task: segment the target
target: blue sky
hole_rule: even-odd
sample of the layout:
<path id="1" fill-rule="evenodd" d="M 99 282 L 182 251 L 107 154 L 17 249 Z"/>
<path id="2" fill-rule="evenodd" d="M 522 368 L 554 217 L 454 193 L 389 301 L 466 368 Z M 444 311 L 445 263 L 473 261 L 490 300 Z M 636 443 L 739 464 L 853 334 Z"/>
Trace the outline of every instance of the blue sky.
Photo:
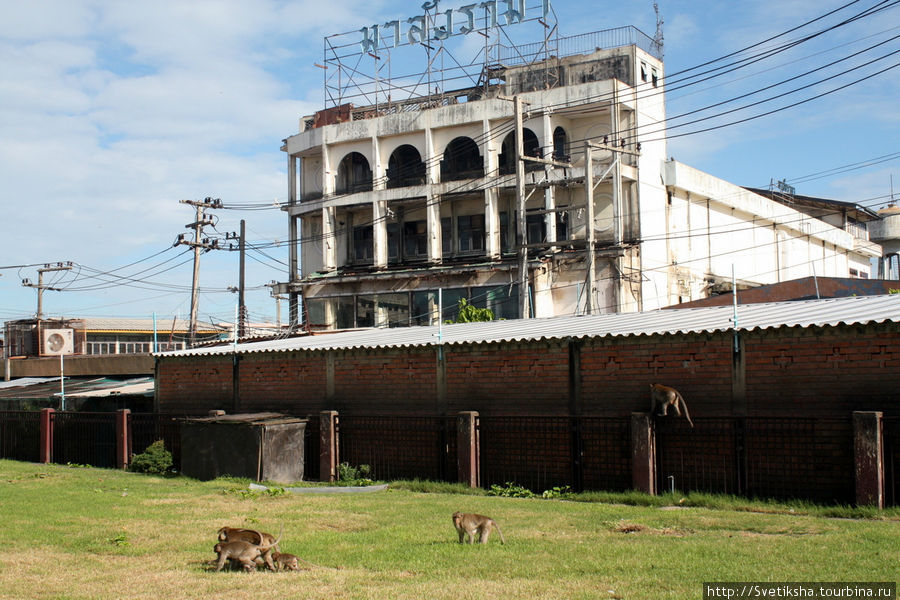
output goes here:
<path id="1" fill-rule="evenodd" d="M 245 218 L 250 243 L 269 244 L 287 239 L 287 218 L 266 205 L 286 198 L 286 158 L 280 150 L 281 140 L 298 131 L 300 117 L 323 107 L 323 71 L 313 64 L 322 61 L 323 36 L 422 14 L 421 2 L 371 0 L 367 2 L 246 0 L 125 2 L 110 0 L 0 0 L 0 191 L 3 248 L 0 267 L 74 261 L 73 271 L 46 275 L 45 282 L 63 289 L 43 294 L 46 316 L 188 316 L 191 258 L 171 244 L 193 218 L 193 211 L 178 200 L 218 197 L 228 204 L 255 210 L 215 210 L 219 232 L 237 231 L 239 220 Z M 900 175 L 900 150 L 900 68 L 895 68 L 900 41 L 900 8 L 891 8 L 834 30 L 738 71 L 666 94 L 669 118 L 784 81 L 879 43 L 879 47 L 816 74 L 747 98 L 744 103 L 760 100 L 855 66 L 857 70 L 781 100 L 684 129 L 718 126 L 819 94 L 871 75 L 869 79 L 791 109 L 740 124 L 669 140 L 669 156 L 739 185 L 766 186 L 772 178 L 795 182 L 798 193 L 863 203 L 877 209 L 889 200 L 891 174 Z M 664 27 L 666 72 L 672 74 L 755 44 L 848 3 L 843 0 L 751 0 L 743 2 L 658 0 Z M 556 0 L 553 5 L 563 37 L 631 24 L 652 36 L 656 27 L 652 1 Z M 210 252 L 201 258 L 200 318 L 233 320 L 238 269 L 238 253 Z M 249 256 L 247 266 L 248 303 L 253 320 L 275 320 L 275 305 L 264 284 L 285 278 L 286 249 L 276 247 Z M 28 317 L 36 311 L 36 291 L 21 285 L 22 277 L 37 281 L 36 266 L 0 270 L 0 321 Z M 880 3 L 861 0 L 829 18 L 776 41 L 794 40 Z M 115 276 L 148 281 L 125 286 Z M 441 10 L 466 4 L 441 0 Z M 818 174 L 847 165 L 851 167 L 823 177 Z M 112 276 L 90 277 L 122 268 Z"/>

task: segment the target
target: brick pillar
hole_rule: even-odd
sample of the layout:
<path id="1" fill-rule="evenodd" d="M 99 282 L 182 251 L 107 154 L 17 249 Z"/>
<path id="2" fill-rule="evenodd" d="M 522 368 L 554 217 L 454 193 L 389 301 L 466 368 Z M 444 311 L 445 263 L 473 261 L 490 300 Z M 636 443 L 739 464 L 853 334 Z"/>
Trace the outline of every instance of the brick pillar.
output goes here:
<path id="1" fill-rule="evenodd" d="M 656 456 L 656 444 L 655 429 L 652 417 L 649 413 L 636 413 L 631 414 L 632 467 L 632 479 L 634 489 L 653 495 L 657 495 Z"/>
<path id="2" fill-rule="evenodd" d="M 334 482 L 338 476 L 339 452 L 338 411 L 320 411 L 320 480 Z"/>
<path id="3" fill-rule="evenodd" d="M 474 488 L 480 486 L 480 475 L 479 471 L 480 457 L 480 446 L 476 424 L 478 413 L 473 411 L 458 412 L 457 421 L 457 451 L 458 481 Z"/>
<path id="4" fill-rule="evenodd" d="M 126 469 L 130 463 L 131 453 L 131 442 L 129 422 L 130 422 L 130 409 L 117 409 L 115 420 L 116 424 L 116 438 L 117 442 L 116 455 L 116 464 L 118 469 Z"/>
<path id="5" fill-rule="evenodd" d="M 41 410 L 40 419 L 40 462 L 45 464 L 52 462 L 53 434 L 53 413 L 56 411 L 52 408 L 46 408 Z"/>
<path id="6" fill-rule="evenodd" d="M 855 473 L 856 504 L 860 506 L 874 506 L 880 509 L 884 507 L 884 469 L 882 412 L 878 411 L 865 412 L 856 410 L 853 414 L 854 436 Z"/>

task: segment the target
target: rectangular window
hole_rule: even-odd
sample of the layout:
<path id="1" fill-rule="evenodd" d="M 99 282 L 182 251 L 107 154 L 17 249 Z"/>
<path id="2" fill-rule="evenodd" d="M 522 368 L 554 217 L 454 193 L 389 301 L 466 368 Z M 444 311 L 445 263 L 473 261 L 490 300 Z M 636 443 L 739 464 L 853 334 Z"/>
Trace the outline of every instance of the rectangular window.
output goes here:
<path id="1" fill-rule="evenodd" d="M 457 218 L 457 229 L 459 249 L 459 253 L 472 252 L 476 252 L 485 248 L 485 227 L 484 214 L 477 214 L 475 215 L 462 215 Z"/>
<path id="2" fill-rule="evenodd" d="M 644 83 L 648 81 L 648 77 L 647 64 L 641 61 L 640 66 L 641 79 Z"/>
<path id="3" fill-rule="evenodd" d="M 427 223 L 423 220 L 418 221 L 404 222 L 403 227 L 404 258 L 410 259 L 423 258 L 427 258 L 428 251 L 427 246 Z"/>
<path id="4" fill-rule="evenodd" d="M 353 227 L 353 237 L 354 257 L 357 262 L 373 261 L 374 251 L 373 229 L 372 225 Z"/>
<path id="5" fill-rule="evenodd" d="M 526 215 L 526 226 L 528 243 L 531 244 L 540 243 L 545 241 L 546 233 L 545 221 L 543 215 Z"/>
<path id="6" fill-rule="evenodd" d="M 388 255 L 389 261 L 394 262 L 400 261 L 400 225 L 397 223 L 388 223 L 386 227 L 387 231 Z"/>
<path id="7" fill-rule="evenodd" d="M 441 220 L 442 254 L 449 255 L 453 253 L 452 234 L 452 221 L 451 217 L 443 217 Z"/>

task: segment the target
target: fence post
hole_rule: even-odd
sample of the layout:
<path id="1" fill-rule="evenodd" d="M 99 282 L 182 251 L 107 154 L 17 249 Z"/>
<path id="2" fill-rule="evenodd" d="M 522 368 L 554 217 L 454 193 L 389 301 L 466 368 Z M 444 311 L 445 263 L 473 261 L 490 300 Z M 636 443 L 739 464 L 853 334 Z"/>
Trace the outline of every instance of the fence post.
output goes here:
<path id="1" fill-rule="evenodd" d="M 116 467 L 119 469 L 126 469 L 130 463 L 131 453 L 131 446 L 129 432 L 130 409 L 120 409 L 116 411 L 115 423 L 116 421 L 116 439 L 117 443 L 116 452 Z"/>
<path id="2" fill-rule="evenodd" d="M 332 482 L 336 480 L 338 475 L 337 470 L 339 463 L 339 435 L 337 427 L 338 415 L 338 411 L 320 411 L 320 480 Z"/>
<path id="3" fill-rule="evenodd" d="M 46 408 L 41 410 L 40 421 L 40 462 L 46 464 L 52 462 L 53 436 L 53 413 L 56 411 L 52 408 Z"/>
<path id="4" fill-rule="evenodd" d="M 458 481 L 474 488 L 480 485 L 479 469 L 480 459 L 480 445 L 476 425 L 476 421 L 478 417 L 478 412 L 472 411 L 458 412 L 457 419 L 457 437 Z"/>
<path id="5" fill-rule="evenodd" d="M 880 509 L 884 507 L 884 466 L 883 443 L 883 413 L 879 411 L 854 411 L 853 416 L 855 468 L 856 503 L 860 506 L 874 506 Z"/>
<path id="6" fill-rule="evenodd" d="M 634 489 L 653 495 L 657 495 L 656 458 L 656 434 L 653 420 L 650 414 L 636 412 L 631 414 L 632 469 L 632 477 Z"/>

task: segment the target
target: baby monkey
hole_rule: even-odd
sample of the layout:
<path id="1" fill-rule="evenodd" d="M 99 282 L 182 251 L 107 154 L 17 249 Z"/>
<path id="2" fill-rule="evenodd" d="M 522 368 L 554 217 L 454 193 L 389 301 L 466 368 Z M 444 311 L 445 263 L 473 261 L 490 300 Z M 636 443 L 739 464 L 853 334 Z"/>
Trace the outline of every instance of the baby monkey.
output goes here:
<path id="1" fill-rule="evenodd" d="M 487 544 L 492 529 L 496 529 L 502 543 L 505 544 L 505 540 L 498 524 L 491 518 L 483 515 L 470 513 L 462 513 L 457 511 L 452 516 L 453 522 L 459 536 L 459 543 L 465 543 L 466 539 L 468 543 L 473 544 L 477 533 L 480 544 Z"/>
<path id="2" fill-rule="evenodd" d="M 278 569 L 283 570 L 289 570 L 300 571 L 298 557 L 292 554 L 286 553 L 278 553 L 276 552 L 271 555 L 277 570 Z"/>

